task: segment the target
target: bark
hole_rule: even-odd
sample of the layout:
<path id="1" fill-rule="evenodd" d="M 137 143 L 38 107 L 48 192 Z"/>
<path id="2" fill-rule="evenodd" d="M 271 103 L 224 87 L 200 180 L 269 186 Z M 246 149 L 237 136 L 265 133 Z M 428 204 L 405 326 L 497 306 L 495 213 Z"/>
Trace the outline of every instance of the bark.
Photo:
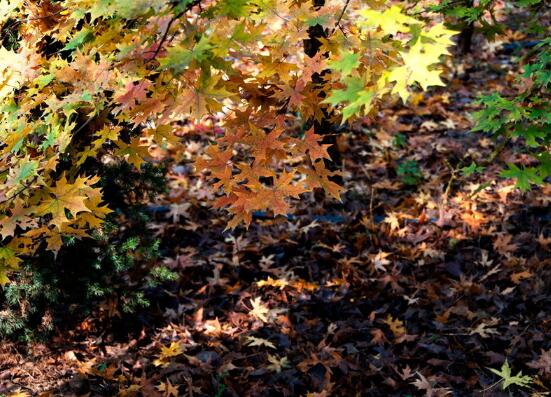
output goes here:
<path id="1" fill-rule="evenodd" d="M 458 44 L 462 55 L 465 55 L 471 53 L 472 47 L 472 40 L 475 30 L 474 23 L 470 23 L 461 31 Z"/>
<path id="2" fill-rule="evenodd" d="M 308 124 L 313 125 L 315 133 L 323 136 L 323 143 L 332 145 L 328 150 L 332 160 L 331 162 L 326 162 L 326 167 L 330 170 L 339 169 L 342 164 L 342 159 L 337 144 L 336 130 L 330 120 L 330 114 L 325 106 L 320 104 L 324 117 L 320 120 L 310 120 Z M 304 50 L 306 55 L 310 57 L 316 56 L 319 52 L 322 44 L 319 39 L 328 37 L 328 30 L 319 24 L 308 28 L 309 39 L 304 40 Z M 325 75 L 331 72 L 325 69 L 322 73 L 315 73 L 312 77 L 312 82 L 315 86 L 319 86 L 323 85 Z M 325 5 L 325 0 L 313 0 L 313 4 L 314 8 L 319 9 Z M 326 97 L 326 93 L 321 91 L 319 95 L 321 100 Z M 337 178 L 336 182 L 340 182 L 341 177 Z"/>
<path id="3" fill-rule="evenodd" d="M 462 55 L 465 55 L 471 53 L 472 47 L 472 41 L 475 30 L 474 22 L 470 22 L 468 25 L 463 28 L 459 36 L 458 42 L 458 46 Z M 474 0 L 467 1 L 466 7 L 474 7 Z"/>

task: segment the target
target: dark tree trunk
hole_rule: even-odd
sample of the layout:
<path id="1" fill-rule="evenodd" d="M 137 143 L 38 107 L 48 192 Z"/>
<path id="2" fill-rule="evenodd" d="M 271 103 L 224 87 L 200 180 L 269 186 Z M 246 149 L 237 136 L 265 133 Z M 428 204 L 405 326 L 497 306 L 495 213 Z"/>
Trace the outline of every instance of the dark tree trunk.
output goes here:
<path id="1" fill-rule="evenodd" d="M 326 167 L 330 170 L 338 169 L 342 164 L 342 159 L 338 148 L 335 128 L 330 121 L 330 115 L 326 106 L 320 105 L 324 117 L 320 120 L 309 120 L 308 125 L 313 125 L 315 133 L 323 136 L 323 143 L 332 145 L 328 148 L 328 152 L 332 159 L 332 162 L 326 162 Z M 309 38 L 304 41 L 304 50 L 306 55 L 312 58 L 316 56 L 319 52 L 322 44 L 319 39 L 328 37 L 328 31 L 320 24 L 312 26 L 308 29 Z M 312 75 L 312 81 L 314 85 L 321 86 L 324 82 L 323 76 L 331 71 L 325 70 L 320 73 L 316 73 Z M 313 6 L 317 9 L 325 5 L 325 0 L 313 0 Z M 320 101 L 327 96 L 323 90 L 320 94 Z M 339 179 L 339 183 L 341 178 L 334 178 Z"/>
<path id="2" fill-rule="evenodd" d="M 475 30 L 474 22 L 470 22 L 468 25 L 463 28 L 459 36 L 458 46 L 462 55 L 465 55 L 471 53 L 472 47 L 472 41 Z M 474 0 L 468 0 L 466 6 L 467 7 L 474 7 Z"/>
<path id="3" fill-rule="evenodd" d="M 472 40 L 475 30 L 474 23 L 469 23 L 460 33 L 458 45 L 460 49 L 462 55 L 465 55 L 471 53 L 472 47 Z"/>

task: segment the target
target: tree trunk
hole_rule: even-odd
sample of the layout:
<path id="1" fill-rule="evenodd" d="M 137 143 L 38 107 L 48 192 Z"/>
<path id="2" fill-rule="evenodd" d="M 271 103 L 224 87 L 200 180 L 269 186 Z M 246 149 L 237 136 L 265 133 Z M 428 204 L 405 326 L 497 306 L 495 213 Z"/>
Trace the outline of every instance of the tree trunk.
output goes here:
<path id="1" fill-rule="evenodd" d="M 470 22 L 468 25 L 463 28 L 459 36 L 458 46 L 462 55 L 465 55 L 471 53 L 472 45 L 472 40 L 474 33 L 475 29 L 474 22 Z M 474 0 L 468 0 L 466 7 L 474 7 Z"/>
<path id="2" fill-rule="evenodd" d="M 461 32 L 459 38 L 459 47 L 462 55 L 465 55 L 471 53 L 472 45 L 472 40 L 474 32 L 474 23 L 469 23 Z"/>
<path id="3" fill-rule="evenodd" d="M 330 170 L 334 170 L 340 168 L 342 160 L 337 144 L 337 139 L 334 127 L 330 121 L 330 115 L 326 106 L 319 104 L 324 116 L 321 120 L 309 120 L 307 125 L 313 125 L 315 133 L 323 136 L 323 143 L 332 145 L 328 148 L 328 152 L 332 159 L 332 162 L 326 162 L 326 167 Z M 312 58 L 316 56 L 319 52 L 322 44 L 319 39 L 328 37 L 328 31 L 322 25 L 318 24 L 308 29 L 309 38 L 304 41 L 304 50 L 306 55 Z M 323 85 L 324 80 L 323 76 L 331 71 L 325 70 L 320 73 L 316 73 L 312 75 L 312 82 L 315 86 L 319 86 Z M 313 0 L 313 4 L 314 8 L 319 9 L 325 5 L 325 0 Z M 326 93 L 321 91 L 319 95 L 321 100 L 326 97 Z"/>

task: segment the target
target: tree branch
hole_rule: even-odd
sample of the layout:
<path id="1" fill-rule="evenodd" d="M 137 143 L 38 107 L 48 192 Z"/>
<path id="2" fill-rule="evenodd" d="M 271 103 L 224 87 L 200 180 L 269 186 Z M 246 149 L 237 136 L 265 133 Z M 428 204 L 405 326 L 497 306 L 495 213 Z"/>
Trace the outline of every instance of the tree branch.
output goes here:
<path id="1" fill-rule="evenodd" d="M 337 28 L 343 29 L 340 27 L 340 23 L 350 3 L 350 0 L 346 0 L 346 2 L 344 6 L 332 31 L 331 30 L 331 35 L 335 32 Z"/>
<path id="2" fill-rule="evenodd" d="M 38 175 L 36 175 L 30 182 L 18 191 L 13 194 L 5 199 L 1 201 L 0 200 L 0 205 L 6 204 L 7 203 L 13 200 L 22 193 L 24 192 L 31 187 L 34 182 L 38 179 Z"/>
<path id="3" fill-rule="evenodd" d="M 201 0 L 195 0 L 190 3 L 170 20 L 162 37 L 152 57 L 148 62 L 155 60 L 162 48 L 168 37 L 169 32 L 171 27 L 174 22 L 180 18 L 187 12 L 197 5 L 200 5 Z"/>

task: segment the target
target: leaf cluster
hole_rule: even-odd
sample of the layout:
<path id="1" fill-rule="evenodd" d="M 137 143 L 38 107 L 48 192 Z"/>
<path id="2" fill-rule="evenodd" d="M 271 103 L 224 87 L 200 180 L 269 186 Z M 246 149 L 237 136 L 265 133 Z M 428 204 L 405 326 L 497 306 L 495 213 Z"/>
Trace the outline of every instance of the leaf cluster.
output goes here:
<path id="1" fill-rule="evenodd" d="M 456 29 L 463 29 L 470 24 L 476 24 L 478 31 L 490 39 L 494 39 L 498 35 L 504 33 L 506 26 L 504 22 L 496 16 L 497 10 L 505 5 L 504 9 L 528 8 L 534 11 L 530 13 L 530 19 L 528 22 L 529 30 L 535 32 L 543 32 L 541 25 L 535 16 L 536 10 L 545 6 L 545 0 L 517 0 L 502 2 L 494 0 L 483 0 L 474 2 L 470 0 L 443 0 L 438 4 L 427 7 L 429 11 L 438 12 L 449 18 L 452 27 Z"/>
<path id="2" fill-rule="evenodd" d="M 529 190 L 532 184 L 541 185 L 551 174 L 551 156 L 549 152 L 551 140 L 551 39 L 547 38 L 536 46 L 537 54 L 535 61 L 525 66 L 524 71 L 519 77 L 519 82 L 524 88 L 515 96 L 506 97 L 498 93 L 494 93 L 482 96 L 478 101 L 484 108 L 474 114 L 476 122 L 475 131 L 485 132 L 496 138 L 500 137 L 506 140 L 514 139 L 520 142 L 518 148 L 531 156 L 533 160 L 532 164 L 519 166 L 512 163 L 502 172 L 502 176 L 516 179 L 518 187 L 524 191 Z"/>
<path id="3" fill-rule="evenodd" d="M 399 4 L 327 2 L 322 8 L 306 1 L 236 0 L 167 2 L 163 0 L 78 0 L 27 2 L 20 0 L 1 1 L 0 24 L 3 32 L 13 32 L 0 48 L 0 285 L 8 282 L 7 274 L 17 269 L 23 256 L 32 256 L 45 250 L 58 254 L 66 239 L 85 239 L 102 226 L 113 209 L 106 204 L 107 186 L 101 186 L 102 164 L 127 163 L 139 170 L 155 153 L 179 150 L 181 143 L 177 135 L 188 122 L 216 120 L 224 132 L 196 163 L 198 169 L 207 171 L 220 195 L 214 206 L 227 209 L 233 216 L 228 227 L 250 222 L 254 212 L 270 210 L 275 215 L 289 213 L 292 199 L 319 187 L 338 200 L 342 189 L 334 180 L 338 173 L 327 168 L 330 158 L 325 135 L 331 133 L 306 127 L 324 119 L 337 124 L 369 114 L 383 101 L 395 95 L 407 100 L 411 90 L 442 84 L 440 64 L 442 55 L 447 55 L 453 33 L 440 23 L 430 24 L 411 16 Z M 314 56 L 306 55 L 304 43 L 314 41 L 319 49 Z M 311 36 L 314 28 L 323 33 L 319 38 Z"/>

